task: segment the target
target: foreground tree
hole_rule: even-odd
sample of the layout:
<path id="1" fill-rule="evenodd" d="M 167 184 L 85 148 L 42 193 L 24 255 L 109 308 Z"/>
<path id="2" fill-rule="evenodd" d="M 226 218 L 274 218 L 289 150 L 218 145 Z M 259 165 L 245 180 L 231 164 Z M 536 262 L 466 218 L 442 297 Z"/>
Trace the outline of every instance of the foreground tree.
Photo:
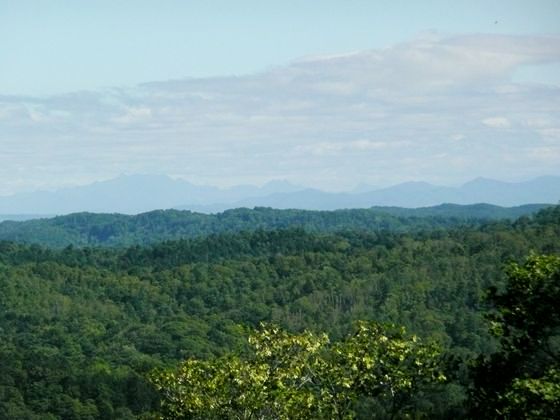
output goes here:
<path id="1" fill-rule="evenodd" d="M 559 418 L 560 414 L 560 258 L 553 256 L 530 256 L 523 265 L 513 264 L 508 268 L 506 288 L 501 292 L 495 288 L 490 290 L 489 299 L 496 310 L 489 316 L 493 333 L 500 339 L 500 351 L 485 359 L 480 357 L 474 370 L 474 385 L 471 395 L 472 414 L 489 418 Z"/>
<path id="2" fill-rule="evenodd" d="M 310 333 L 290 334 L 277 327 L 264 325 L 249 337 L 250 354 L 246 357 L 230 356 L 208 361 L 188 360 L 181 364 L 178 370 L 171 372 L 156 372 L 151 380 L 162 395 L 162 418 L 169 419 L 191 418 L 268 419 L 355 418 L 357 410 L 365 404 L 375 408 L 380 416 L 389 418 L 404 417 L 414 412 L 413 396 L 422 389 L 446 380 L 439 368 L 440 349 L 435 345 L 422 343 L 416 336 L 407 336 L 403 328 L 384 326 L 371 322 L 359 322 L 350 336 L 338 343 L 331 344 L 327 336 Z"/>

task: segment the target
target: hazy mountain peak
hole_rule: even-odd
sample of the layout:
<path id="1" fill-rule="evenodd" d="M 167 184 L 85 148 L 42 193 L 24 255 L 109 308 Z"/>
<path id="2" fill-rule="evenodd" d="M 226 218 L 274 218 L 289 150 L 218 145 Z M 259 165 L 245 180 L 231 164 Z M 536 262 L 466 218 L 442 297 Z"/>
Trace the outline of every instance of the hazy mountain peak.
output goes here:
<path id="1" fill-rule="evenodd" d="M 287 180 L 273 180 L 260 187 L 248 185 L 221 189 L 216 187 L 195 185 L 181 179 L 174 179 L 166 175 L 133 174 L 120 176 L 116 178 L 79 187 L 68 188 L 53 192 L 42 192 L 21 194 L 8 197 L 0 197 L 0 214 L 65 214 L 83 211 L 133 214 L 158 209 L 178 208 L 207 212 L 214 212 L 239 207 L 258 207 L 291 208 L 317 210 L 328 210 L 348 208 L 365 208 L 376 206 L 422 207 L 450 203 L 462 204 L 485 203 L 506 206 L 512 206 L 530 203 L 557 203 L 560 199 L 560 177 L 545 176 L 521 183 L 508 183 L 485 178 L 476 178 L 460 187 L 443 187 L 420 181 L 411 181 L 380 189 L 361 192 L 332 193 L 294 185 Z"/>
<path id="2" fill-rule="evenodd" d="M 298 186 L 288 181 L 283 179 L 277 180 L 271 180 L 264 184 L 260 189 L 265 190 L 272 192 L 291 192 L 301 190 L 305 187 Z"/>
<path id="3" fill-rule="evenodd" d="M 482 186 L 491 185 L 498 185 L 509 184 L 508 182 L 500 181 L 484 177 L 477 177 L 472 180 L 467 182 L 462 185 L 462 188 L 478 187 Z"/>
<path id="4" fill-rule="evenodd" d="M 117 177 L 109 180 L 106 182 L 125 183 L 137 183 L 148 182 L 152 184 L 161 183 L 181 183 L 191 185 L 195 185 L 183 179 L 176 179 L 169 176 L 165 174 L 122 174 Z"/>

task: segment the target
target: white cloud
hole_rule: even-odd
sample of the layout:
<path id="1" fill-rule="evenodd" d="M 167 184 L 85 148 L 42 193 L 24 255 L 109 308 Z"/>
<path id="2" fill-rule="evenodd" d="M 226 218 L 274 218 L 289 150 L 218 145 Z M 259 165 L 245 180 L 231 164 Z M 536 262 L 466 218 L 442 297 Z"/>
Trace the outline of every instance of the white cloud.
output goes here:
<path id="1" fill-rule="evenodd" d="M 509 128 L 511 125 L 510 121 L 507 118 L 503 117 L 489 117 L 491 118 L 486 118 L 482 120 L 482 123 L 487 126 L 493 128 Z"/>
<path id="2" fill-rule="evenodd" d="M 555 164 L 560 161 L 560 144 L 550 146 L 543 146 L 534 148 L 530 150 L 528 154 L 530 158 L 535 160 L 537 163 L 550 164 L 550 163 Z"/>
<path id="3" fill-rule="evenodd" d="M 537 130 L 537 131 L 542 137 L 544 139 L 551 142 L 556 142 L 560 143 L 560 127 L 548 127 L 550 128 L 545 128 Z"/>
<path id="4" fill-rule="evenodd" d="M 144 122 L 148 120 L 152 117 L 152 112 L 150 108 L 140 106 L 142 107 L 126 107 L 123 113 L 116 117 L 112 118 L 112 122 L 113 121 L 120 124 L 131 124 L 140 123 Z"/>
<path id="5" fill-rule="evenodd" d="M 482 35 L 445 37 L 434 34 L 392 47 L 332 56 L 312 56 L 254 75 L 148 83 L 135 87 L 75 93 L 44 98 L 0 97 L 0 147 L 12 157 L 0 159 L 0 178 L 7 180 L 18 166 L 26 168 L 30 183 L 57 176 L 61 183 L 70 175 L 76 179 L 105 178 L 125 172 L 165 172 L 202 182 L 220 180 L 261 183 L 275 176 L 306 184 L 330 186 L 337 182 L 357 183 L 363 179 L 385 180 L 377 183 L 388 184 L 415 177 L 438 182 L 450 183 L 480 175 L 506 178 L 511 173 L 559 172 L 560 158 L 553 152 L 539 167 L 524 148 L 529 142 L 541 155 L 560 146 L 559 126 L 560 87 L 511 82 L 512 73 L 526 65 L 560 62 L 560 37 L 547 37 Z"/>
<path id="6" fill-rule="evenodd" d="M 548 118 L 538 117 L 530 117 L 526 119 L 526 124 L 528 127 L 541 129 L 545 129 L 553 125 L 553 120 Z"/>
<path id="7" fill-rule="evenodd" d="M 13 105 L 7 104 L 0 104 L 0 120 L 4 120 L 8 121 L 13 118 L 14 118 L 17 113 L 18 113 L 19 107 Z"/>

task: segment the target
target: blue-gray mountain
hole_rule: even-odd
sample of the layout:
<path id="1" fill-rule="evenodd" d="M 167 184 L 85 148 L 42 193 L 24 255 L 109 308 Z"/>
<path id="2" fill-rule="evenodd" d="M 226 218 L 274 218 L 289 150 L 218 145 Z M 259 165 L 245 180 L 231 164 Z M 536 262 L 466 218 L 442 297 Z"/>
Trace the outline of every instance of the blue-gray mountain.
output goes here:
<path id="1" fill-rule="evenodd" d="M 468 204 L 487 203 L 502 206 L 515 206 L 531 203 L 544 203 L 555 204 L 560 201 L 560 176 L 545 176 L 524 182 L 514 183 L 478 178 L 459 187 L 444 187 L 421 182 L 409 182 L 386 188 L 368 190 L 363 186 L 350 193 L 331 193 L 297 186 L 284 181 L 273 181 L 261 187 L 247 185 L 223 189 L 214 187 L 194 185 L 186 181 L 172 179 L 166 176 L 135 175 L 126 176 L 81 187 L 62 189 L 58 191 L 29 193 L 0 197 L 0 214 L 22 215 L 39 214 L 55 214 L 59 215 L 85 211 L 92 212 L 135 214 L 158 209 L 184 209 L 207 213 L 220 212 L 232 208 L 261 206 L 283 209 L 331 210 L 349 208 L 368 208 L 374 206 L 394 206 L 412 208 L 438 205 L 444 203 Z"/>
<path id="2" fill-rule="evenodd" d="M 555 204 L 560 201 L 560 177 L 554 176 L 544 176 L 529 181 L 517 183 L 511 183 L 482 178 L 478 178 L 459 187 L 448 187 L 438 186 L 423 182 L 409 182 L 386 188 L 357 193 L 340 193 L 336 194 L 310 189 L 286 193 L 277 193 L 264 197 L 246 199 L 236 203 L 234 207 L 244 207 L 265 206 L 276 208 L 292 208 L 316 210 L 330 210 L 348 208 L 368 208 L 374 206 L 393 206 L 411 208 L 434 206 L 444 203 L 465 204 L 486 203 L 501 206 L 517 206 L 529 203 L 544 203 Z M 221 208 L 214 206 L 211 210 L 222 210 L 229 207 L 225 205 Z"/>
<path id="3" fill-rule="evenodd" d="M 162 175 L 130 175 L 79 187 L 67 188 L 52 192 L 41 191 L 0 197 L 0 215 L 19 215 L 21 221 L 21 215 L 60 215 L 81 212 L 136 214 L 153 210 L 175 208 L 187 204 L 194 207 L 203 206 L 215 203 L 233 203 L 249 197 L 259 198 L 277 193 L 288 193 L 302 189 L 283 181 L 272 181 L 261 187 L 241 185 L 226 189 L 209 186 L 198 186 L 183 180 L 178 180 Z M 14 217 L 0 216 L 0 220 L 5 219 L 15 220 Z"/>

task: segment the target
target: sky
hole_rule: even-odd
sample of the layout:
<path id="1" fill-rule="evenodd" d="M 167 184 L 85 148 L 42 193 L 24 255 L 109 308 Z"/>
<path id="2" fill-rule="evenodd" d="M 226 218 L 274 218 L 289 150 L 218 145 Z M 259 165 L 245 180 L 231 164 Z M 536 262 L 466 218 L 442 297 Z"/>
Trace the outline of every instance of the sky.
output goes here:
<path id="1" fill-rule="evenodd" d="M 275 178 L 328 190 L 350 189 L 359 184 L 385 186 L 414 179 L 453 186 L 479 176 L 515 181 L 560 172 L 560 1 L 491 1 L 282 1 L 250 0 L 226 1 L 121 0 L 88 2 L 44 0 L 0 0 L 0 195 L 84 184 L 125 174 L 158 173 L 209 185 L 262 184 Z"/>

